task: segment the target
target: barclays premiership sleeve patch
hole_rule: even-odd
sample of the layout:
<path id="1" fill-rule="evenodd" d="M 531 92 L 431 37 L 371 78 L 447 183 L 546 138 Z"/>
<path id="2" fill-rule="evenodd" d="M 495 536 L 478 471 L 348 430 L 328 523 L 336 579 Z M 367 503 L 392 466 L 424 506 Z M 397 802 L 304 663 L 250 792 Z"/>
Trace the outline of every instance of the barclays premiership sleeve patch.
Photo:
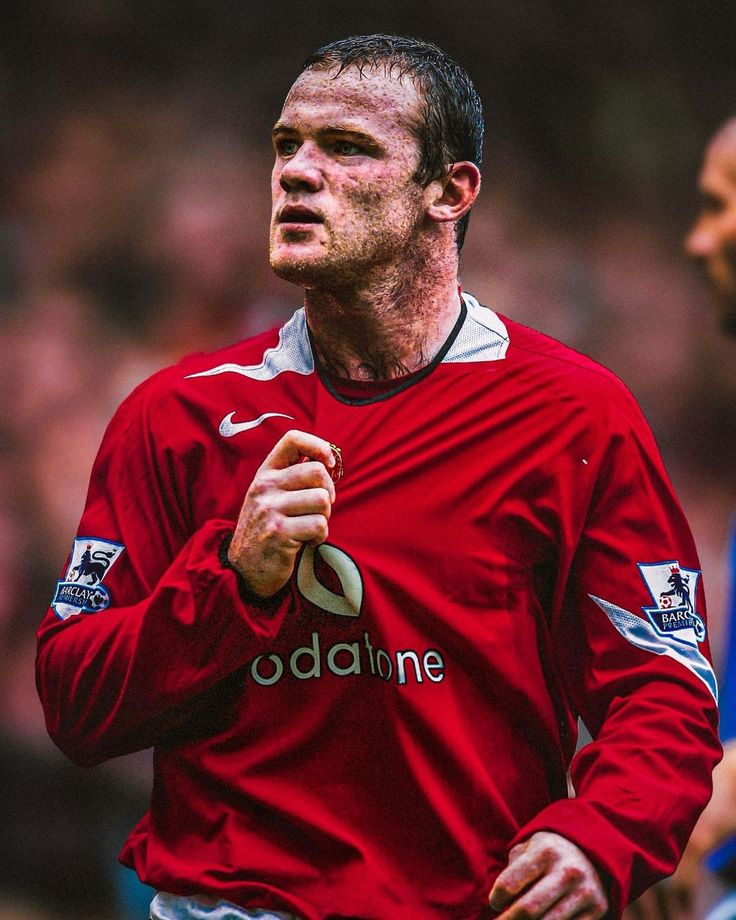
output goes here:
<path id="1" fill-rule="evenodd" d="M 697 585 L 700 574 L 699 570 L 682 568 L 676 560 L 662 563 L 639 563 L 638 568 L 646 584 L 652 600 L 652 604 L 641 608 L 660 636 L 693 646 L 704 641 L 706 634 L 704 621 L 695 610 L 695 600 Z"/>
<path id="2" fill-rule="evenodd" d="M 68 568 L 64 579 L 58 582 L 51 606 L 57 616 L 63 620 L 81 613 L 95 613 L 107 608 L 110 603 L 110 593 L 102 583 L 107 574 L 124 550 L 124 545 L 96 538 L 80 537 L 75 539 Z"/>
<path id="3" fill-rule="evenodd" d="M 638 567 L 650 595 L 652 603 L 641 608 L 647 620 L 605 599 L 589 594 L 590 598 L 600 607 L 620 634 L 632 644 L 651 653 L 670 657 L 686 667 L 704 682 L 717 701 L 718 695 L 716 680 L 710 663 L 698 647 L 706 638 L 705 622 L 695 609 L 696 588 L 700 574 L 699 570 L 682 568 L 677 561 L 654 563 L 639 563 Z"/>

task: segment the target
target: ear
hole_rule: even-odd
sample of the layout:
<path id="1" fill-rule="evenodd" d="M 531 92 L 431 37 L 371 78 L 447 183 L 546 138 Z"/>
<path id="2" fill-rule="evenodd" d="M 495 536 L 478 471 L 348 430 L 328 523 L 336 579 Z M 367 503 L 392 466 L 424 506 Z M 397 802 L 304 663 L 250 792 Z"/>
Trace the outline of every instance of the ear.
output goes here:
<path id="1" fill-rule="evenodd" d="M 469 160 L 451 164 L 443 177 L 430 183 L 425 190 L 427 197 L 427 215 L 429 219 L 438 222 L 457 222 L 472 206 L 480 190 L 481 179 L 478 167 Z"/>

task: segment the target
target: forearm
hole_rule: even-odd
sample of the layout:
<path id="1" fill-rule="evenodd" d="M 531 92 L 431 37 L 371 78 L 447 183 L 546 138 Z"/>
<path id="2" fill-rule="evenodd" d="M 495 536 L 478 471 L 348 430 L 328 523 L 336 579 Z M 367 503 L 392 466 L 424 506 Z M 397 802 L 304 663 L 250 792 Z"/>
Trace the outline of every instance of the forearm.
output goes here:
<path id="1" fill-rule="evenodd" d="M 648 686 L 630 690 L 613 705 L 595 741 L 578 752 L 571 771 L 578 797 L 553 803 L 519 832 L 514 844 L 541 830 L 556 832 L 576 843 L 610 881 L 610 897 L 615 916 L 627 901 L 675 869 L 693 825 L 711 794 L 711 770 L 721 754 L 715 730 L 714 702 L 708 695 L 651 677 Z"/>
<path id="2" fill-rule="evenodd" d="M 62 622 L 49 613 L 39 631 L 37 681 L 51 738 L 71 759 L 88 766 L 110 757 L 152 745 L 180 726 L 192 713 L 192 704 L 204 693 L 238 669 L 257 648 L 278 632 L 289 600 L 285 599 L 276 607 L 247 605 L 241 596 L 235 572 L 222 566 L 219 556 L 220 544 L 232 525 L 220 520 L 208 523 L 187 542 L 148 597 L 127 605 L 121 597 L 108 609 L 95 614 L 78 615 Z"/>

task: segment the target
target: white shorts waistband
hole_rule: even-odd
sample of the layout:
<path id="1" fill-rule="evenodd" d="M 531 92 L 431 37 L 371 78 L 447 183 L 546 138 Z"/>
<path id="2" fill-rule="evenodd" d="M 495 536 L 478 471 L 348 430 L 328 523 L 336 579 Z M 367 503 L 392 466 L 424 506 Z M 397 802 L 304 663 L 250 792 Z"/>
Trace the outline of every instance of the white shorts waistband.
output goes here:
<path id="1" fill-rule="evenodd" d="M 150 907 L 150 920 L 299 920 L 294 914 L 266 909 L 245 909 L 224 900 L 210 905 L 201 902 L 194 898 L 175 895 L 160 891 L 154 898 Z"/>

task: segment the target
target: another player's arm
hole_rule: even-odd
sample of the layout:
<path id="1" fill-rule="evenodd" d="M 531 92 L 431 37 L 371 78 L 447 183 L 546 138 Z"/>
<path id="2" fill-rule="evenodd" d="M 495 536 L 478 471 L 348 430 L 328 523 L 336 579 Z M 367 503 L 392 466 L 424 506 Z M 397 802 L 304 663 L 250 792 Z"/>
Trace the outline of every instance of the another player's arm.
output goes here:
<path id="1" fill-rule="evenodd" d="M 703 882 L 703 872 L 708 873 L 702 862 L 707 854 L 725 840 L 736 835 L 736 740 L 732 739 L 724 747 L 724 756 L 713 772 L 713 795 L 694 828 L 681 862 L 673 875 L 650 889 L 628 908 L 624 915 L 624 920 L 672 920 L 692 914 L 694 898 Z"/>

